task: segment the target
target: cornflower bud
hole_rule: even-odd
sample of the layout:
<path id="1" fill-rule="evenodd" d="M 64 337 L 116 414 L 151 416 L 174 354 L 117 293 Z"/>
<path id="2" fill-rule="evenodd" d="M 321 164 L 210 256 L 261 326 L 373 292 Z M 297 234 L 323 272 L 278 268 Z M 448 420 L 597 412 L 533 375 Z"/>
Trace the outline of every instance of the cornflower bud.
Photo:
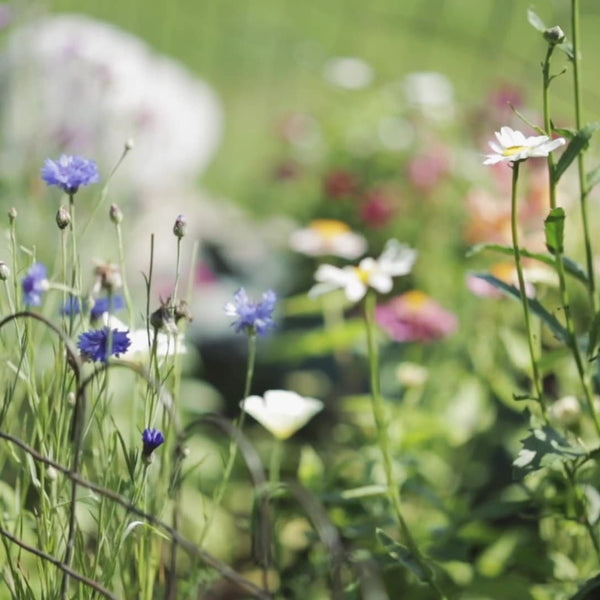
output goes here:
<path id="1" fill-rule="evenodd" d="M 120 224 L 123 219 L 123 214 L 120 208 L 117 204 L 111 204 L 109 212 L 109 216 L 111 221 L 116 225 Z"/>
<path id="2" fill-rule="evenodd" d="M 184 215 L 178 215 L 173 228 L 173 232 L 175 236 L 179 239 L 183 238 L 185 235 L 185 231 L 187 226 L 187 222 Z"/>
<path id="3" fill-rule="evenodd" d="M 56 217 L 56 223 L 60 230 L 63 230 L 68 227 L 71 223 L 71 216 L 68 210 L 64 206 L 60 206 L 57 212 Z"/>
<path id="4" fill-rule="evenodd" d="M 15 208 L 14 206 L 9 209 L 8 214 L 9 219 L 10 223 L 13 223 L 16 218 L 17 218 L 18 214 L 16 207 Z"/>
<path id="5" fill-rule="evenodd" d="M 0 261 L 0 280 L 5 281 L 9 278 L 11 272 L 9 267 L 8 266 L 4 261 Z"/>

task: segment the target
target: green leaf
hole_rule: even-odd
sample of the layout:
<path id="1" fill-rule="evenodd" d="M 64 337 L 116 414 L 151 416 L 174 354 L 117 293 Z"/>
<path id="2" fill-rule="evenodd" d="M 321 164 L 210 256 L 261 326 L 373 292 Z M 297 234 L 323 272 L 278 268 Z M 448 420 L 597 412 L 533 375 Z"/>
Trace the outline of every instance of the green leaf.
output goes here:
<path id="1" fill-rule="evenodd" d="M 597 312 L 594 316 L 590 329 L 589 335 L 588 348 L 587 347 L 588 358 L 594 355 L 597 347 L 600 334 L 600 312 Z"/>
<path id="2" fill-rule="evenodd" d="M 528 303 L 529 307 L 541 320 L 547 324 L 557 339 L 568 345 L 570 344 L 570 337 L 568 332 L 562 324 L 542 306 L 540 302 L 535 299 L 528 298 Z M 515 286 L 508 284 L 489 273 L 476 273 L 473 275 L 487 282 L 496 288 L 507 294 L 507 295 L 520 301 L 521 299 L 521 293 Z"/>
<path id="3" fill-rule="evenodd" d="M 530 430 L 532 435 L 522 440 L 523 446 L 513 464 L 518 469 L 524 474 L 530 473 L 545 467 L 548 467 L 558 463 L 571 461 L 586 455 L 586 450 L 571 445 L 560 433 L 550 426 L 547 425 L 540 429 L 538 428 Z"/>
<path id="4" fill-rule="evenodd" d="M 543 33 L 547 28 L 542 20 L 532 9 L 528 9 L 527 14 L 527 18 L 529 23 L 539 32 Z"/>
<path id="5" fill-rule="evenodd" d="M 564 137 L 570 140 L 571 139 L 576 135 L 577 131 L 576 129 L 570 128 L 565 128 L 555 127 L 553 123 L 552 122 L 551 127 L 552 131 L 560 136 Z"/>
<path id="6" fill-rule="evenodd" d="M 574 596 L 572 596 L 570 600 L 595 600 L 600 595 L 597 590 L 600 590 L 600 574 L 587 580 Z"/>
<path id="7" fill-rule="evenodd" d="M 554 254 L 558 253 L 562 254 L 564 250 L 564 229 L 565 213 L 563 207 L 558 207 L 551 210 L 544 222 L 546 239 L 546 245 L 549 251 Z"/>
<path id="8" fill-rule="evenodd" d="M 587 191 L 589 192 L 594 186 L 600 182 L 600 166 L 587 173 L 586 177 Z"/>
<path id="9" fill-rule="evenodd" d="M 586 149 L 593 134 L 596 130 L 600 128 L 600 120 L 587 125 L 577 132 L 556 164 L 553 173 L 553 183 L 556 184 L 562 175 L 579 154 Z"/>
<path id="10" fill-rule="evenodd" d="M 405 567 L 409 569 L 423 582 L 431 578 L 432 572 L 428 565 L 425 570 L 422 565 L 417 560 L 408 548 L 387 535 L 382 529 L 376 528 L 376 535 L 390 557 L 400 563 Z"/>
<path id="11" fill-rule="evenodd" d="M 489 250 L 506 255 L 514 256 L 514 250 L 512 246 L 508 246 L 497 244 L 482 243 L 472 246 L 467 252 L 467 258 L 485 250 Z M 587 274 L 583 267 L 574 261 L 568 258 L 563 256 L 563 262 L 566 272 L 586 285 L 587 285 Z M 523 257 L 530 258 L 541 262 L 553 267 L 555 266 L 555 259 L 551 254 L 534 253 L 522 248 L 520 252 Z"/>

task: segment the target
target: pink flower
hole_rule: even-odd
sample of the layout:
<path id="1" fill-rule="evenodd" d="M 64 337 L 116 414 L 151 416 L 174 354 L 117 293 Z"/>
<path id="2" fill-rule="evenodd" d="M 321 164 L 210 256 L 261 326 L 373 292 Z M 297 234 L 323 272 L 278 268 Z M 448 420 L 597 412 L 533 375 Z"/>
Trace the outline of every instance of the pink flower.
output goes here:
<path id="1" fill-rule="evenodd" d="M 379 188 L 375 188 L 366 193 L 365 201 L 361 208 L 361 216 L 366 225 L 377 228 L 386 226 L 395 215 L 398 208 L 393 197 L 385 191 Z"/>
<path id="2" fill-rule="evenodd" d="M 432 192 L 442 181 L 448 173 L 451 167 L 451 160 L 448 152 L 443 146 L 437 146 L 429 151 L 415 157 L 408 163 L 407 172 L 408 179 L 415 188 L 425 193 Z"/>
<path id="3" fill-rule="evenodd" d="M 411 290 L 382 305 L 378 306 L 376 310 L 376 319 L 378 323 L 395 341 L 406 342 L 418 341 L 424 343 L 442 339 L 456 332 L 458 328 L 458 320 L 455 314 L 448 311 L 422 291 L 416 290 Z"/>
<path id="4" fill-rule="evenodd" d="M 323 182 L 324 193 L 330 198 L 335 199 L 342 199 L 353 195 L 356 191 L 358 187 L 358 182 L 357 178 L 352 172 L 340 169 L 331 172 L 326 175 Z"/>

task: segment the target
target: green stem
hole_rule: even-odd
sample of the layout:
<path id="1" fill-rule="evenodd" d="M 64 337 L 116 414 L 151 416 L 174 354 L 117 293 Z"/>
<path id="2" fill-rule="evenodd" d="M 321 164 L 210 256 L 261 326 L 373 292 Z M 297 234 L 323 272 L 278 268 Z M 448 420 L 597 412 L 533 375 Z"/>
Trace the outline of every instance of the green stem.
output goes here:
<path id="1" fill-rule="evenodd" d="M 133 306 L 126 278 L 126 269 L 124 247 L 121 226 L 117 222 L 115 225 L 117 237 L 120 269 L 123 285 L 123 292 L 128 311 L 129 321 L 129 326 L 131 330 L 135 329 L 134 317 L 135 318 Z"/>
<path id="2" fill-rule="evenodd" d="M 211 518 L 206 520 L 199 537 L 199 544 L 201 546 L 211 526 L 213 517 L 222 500 L 227 485 L 231 476 L 238 449 L 237 441 L 234 437 L 230 442 L 228 462 L 225 467 L 222 479 L 213 499 L 213 506 Z M 248 357 L 246 375 L 243 398 L 239 417 L 236 424 L 237 430 L 242 431 L 245 420 L 244 402 L 250 393 L 254 372 L 256 355 L 256 332 L 252 331 L 248 333 Z"/>
<path id="3" fill-rule="evenodd" d="M 402 537 L 414 559 L 418 564 L 423 574 L 424 579 L 435 593 L 439 599 L 445 600 L 445 596 L 435 581 L 433 571 L 422 554 L 403 516 L 399 488 L 394 476 L 393 461 L 387 429 L 387 423 L 381 389 L 379 367 L 378 349 L 375 338 L 375 316 L 376 296 L 374 291 L 370 290 L 366 296 L 364 308 L 370 368 L 370 378 L 372 398 L 372 409 L 377 431 L 377 436 L 382 455 L 388 491 L 400 530 Z"/>
<path id="4" fill-rule="evenodd" d="M 577 156 L 580 194 L 580 204 L 585 247 L 589 297 L 595 315 L 598 309 L 595 291 L 595 276 L 588 215 L 588 193 L 585 170 L 584 152 L 580 152 Z M 579 20 L 579 0 L 572 0 L 572 22 L 573 72 L 575 119 L 576 130 L 580 130 L 582 125 L 581 108 L 581 78 L 579 65 L 580 59 Z"/>
<path id="5" fill-rule="evenodd" d="M 536 356 L 531 324 L 529 309 L 529 304 L 523 272 L 519 242 L 519 238 L 517 216 L 517 188 L 520 163 L 518 161 L 513 164 L 513 171 L 511 195 L 511 223 L 513 247 L 516 268 L 527 336 L 532 370 L 533 382 L 537 400 L 541 408 L 544 418 L 546 415 L 546 408 L 543 399 L 543 389 Z"/>

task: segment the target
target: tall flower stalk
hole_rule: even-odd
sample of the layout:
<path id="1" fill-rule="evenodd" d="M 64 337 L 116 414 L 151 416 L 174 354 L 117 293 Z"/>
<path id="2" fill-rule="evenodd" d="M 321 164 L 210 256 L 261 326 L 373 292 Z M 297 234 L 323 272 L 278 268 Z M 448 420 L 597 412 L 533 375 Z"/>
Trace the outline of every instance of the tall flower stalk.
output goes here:
<path id="1" fill-rule="evenodd" d="M 378 349 L 375 337 L 375 319 L 376 291 L 370 290 L 365 297 L 364 310 L 370 369 L 370 374 L 372 409 L 376 426 L 378 442 L 382 454 L 388 492 L 402 537 L 408 548 L 412 557 L 419 567 L 423 577 L 439 599 L 444 599 L 445 595 L 435 581 L 433 571 L 422 554 L 403 516 L 399 487 L 395 479 L 393 459 L 391 450 L 384 404 L 381 392 Z"/>

